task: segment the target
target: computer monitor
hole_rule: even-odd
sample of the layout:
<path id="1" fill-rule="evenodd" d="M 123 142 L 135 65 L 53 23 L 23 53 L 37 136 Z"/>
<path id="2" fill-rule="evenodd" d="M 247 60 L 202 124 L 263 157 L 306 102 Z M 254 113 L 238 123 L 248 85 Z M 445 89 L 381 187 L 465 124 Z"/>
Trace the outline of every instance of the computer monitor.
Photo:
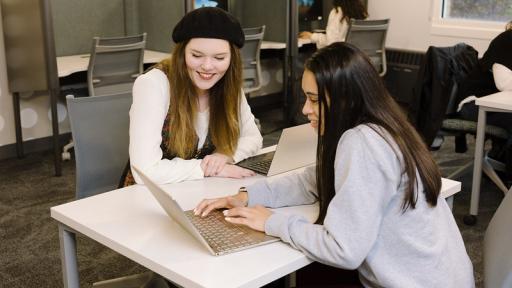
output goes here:
<path id="1" fill-rule="evenodd" d="M 306 22 L 322 20 L 323 16 L 323 6 L 322 4 L 323 0 L 296 0 L 298 1 L 299 21 L 302 22 Z"/>
<path id="2" fill-rule="evenodd" d="M 218 7 L 227 11 L 228 11 L 228 0 L 194 0 L 194 9 L 202 7 Z"/>

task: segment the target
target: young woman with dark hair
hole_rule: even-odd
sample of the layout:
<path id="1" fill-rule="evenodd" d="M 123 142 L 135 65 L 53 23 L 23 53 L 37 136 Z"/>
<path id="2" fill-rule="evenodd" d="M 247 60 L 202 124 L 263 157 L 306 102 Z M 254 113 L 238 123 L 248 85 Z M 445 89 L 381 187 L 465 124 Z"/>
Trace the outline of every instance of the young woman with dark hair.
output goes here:
<path id="1" fill-rule="evenodd" d="M 317 166 L 306 168 L 303 172 L 267 181 L 261 181 L 243 189 L 233 196 L 203 200 L 195 209 L 196 215 L 207 215 L 212 209 L 229 208 L 224 213 L 228 222 L 244 225 L 280 238 L 316 261 L 339 268 L 358 270 L 361 282 L 366 287 L 474 287 L 472 264 L 466 252 L 462 238 L 447 203 L 440 197 L 441 179 L 438 169 L 427 148 L 385 88 L 383 82 L 364 53 L 352 45 L 340 42 L 332 44 L 318 51 L 307 61 L 302 81 L 302 87 L 307 98 L 303 111 L 318 132 Z M 318 220 L 313 225 L 299 215 L 285 215 L 267 208 L 309 204 L 317 201 L 320 208 Z"/>
<path id="2" fill-rule="evenodd" d="M 304 39 L 309 39 L 316 44 L 319 49 L 335 42 L 341 42 L 345 40 L 348 30 L 350 19 L 366 19 L 368 16 L 367 9 L 361 0 L 332 0 L 333 9 L 330 12 L 325 33 L 313 33 L 308 31 L 304 31 L 299 34 L 299 38 Z"/>

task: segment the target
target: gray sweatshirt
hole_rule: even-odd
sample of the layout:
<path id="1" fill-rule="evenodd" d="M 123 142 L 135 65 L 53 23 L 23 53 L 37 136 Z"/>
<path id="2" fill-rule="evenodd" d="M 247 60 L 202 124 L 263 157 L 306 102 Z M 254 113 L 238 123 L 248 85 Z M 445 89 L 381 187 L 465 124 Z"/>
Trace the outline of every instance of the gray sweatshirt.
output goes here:
<path id="1" fill-rule="evenodd" d="M 300 251 L 313 260 L 329 265 L 346 269 L 357 269 L 364 287 L 458 287 L 475 287 L 472 265 L 464 246 L 463 240 L 446 201 L 439 199 L 436 207 L 430 207 L 426 200 L 423 192 L 417 193 L 418 198 L 415 210 L 410 208 L 404 213 L 401 207 L 405 193 L 407 177 L 402 174 L 401 155 L 393 141 L 394 149 L 377 133 L 366 125 L 360 125 L 344 133 L 339 141 L 335 161 L 335 188 L 336 194 L 329 205 L 323 225 L 312 224 L 300 215 L 286 215 L 276 212 L 269 217 L 265 225 L 265 233 L 278 237 Z M 310 166 L 304 172 L 272 180 L 260 181 L 248 187 L 249 197 L 249 207 L 258 204 L 273 208 L 315 203 L 317 194 L 315 168 Z M 420 179 L 419 192 L 424 188 Z"/>

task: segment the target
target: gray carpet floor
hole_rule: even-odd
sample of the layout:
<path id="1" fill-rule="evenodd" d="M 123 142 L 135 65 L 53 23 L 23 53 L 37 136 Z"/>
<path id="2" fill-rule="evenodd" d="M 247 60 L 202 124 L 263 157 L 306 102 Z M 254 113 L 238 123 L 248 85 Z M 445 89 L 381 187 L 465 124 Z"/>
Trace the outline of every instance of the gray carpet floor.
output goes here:
<path id="1" fill-rule="evenodd" d="M 28 155 L 23 159 L 12 159 L 0 160 L 0 287 L 62 287 L 62 280 L 57 223 L 50 218 L 50 207 L 71 201 L 74 197 L 75 169 L 73 160 L 63 163 L 63 177 L 54 177 L 53 160 L 50 151 Z M 464 238 L 465 244 L 474 266 L 477 287 L 482 287 L 482 243 L 484 232 L 492 215 L 503 197 L 502 193 L 484 176 L 482 183 L 482 190 L 478 223 L 474 226 L 467 226 L 462 223 L 462 217 L 468 213 L 471 187 L 471 172 L 459 179 L 462 183 L 462 191 L 455 196 L 454 215 Z M 77 243 L 81 287 L 90 287 L 93 282 L 146 271 L 143 267 L 99 244 L 82 236 L 77 236 Z M 448 138 L 439 151 L 433 153 L 445 176 L 472 159 L 474 144 L 470 143 L 470 150 L 463 154 L 455 154 L 453 140 Z M 273 110 L 257 115 L 261 120 L 265 146 L 276 144 L 283 126 L 280 111 Z"/>

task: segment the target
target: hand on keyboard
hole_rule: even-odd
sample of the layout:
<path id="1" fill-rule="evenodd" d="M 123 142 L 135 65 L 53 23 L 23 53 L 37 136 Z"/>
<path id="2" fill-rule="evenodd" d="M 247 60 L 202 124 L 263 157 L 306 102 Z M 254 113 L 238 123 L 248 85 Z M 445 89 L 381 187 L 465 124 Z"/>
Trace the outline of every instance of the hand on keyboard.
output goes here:
<path id="1" fill-rule="evenodd" d="M 200 202 L 193 211 L 195 215 L 200 215 L 203 217 L 207 216 L 212 210 L 226 208 L 243 207 L 247 205 L 248 199 L 248 192 L 240 192 L 236 194 L 231 196 L 209 199 L 205 199 Z"/>
<path id="2" fill-rule="evenodd" d="M 260 205 L 253 207 L 245 207 L 248 200 L 248 196 L 247 192 L 239 192 L 237 195 L 230 196 L 212 199 L 205 199 L 201 201 L 194 210 L 195 215 L 201 215 L 201 217 L 205 217 L 213 210 L 217 209 L 228 208 L 229 210 L 223 211 L 226 221 L 235 224 L 240 224 L 245 225 L 255 230 L 264 232 L 265 222 L 272 213 L 270 210 Z"/>
<path id="3" fill-rule="evenodd" d="M 260 205 L 252 207 L 237 207 L 227 210 L 223 211 L 225 216 L 225 220 L 231 223 L 236 224 L 240 224 L 245 225 L 255 230 L 265 232 L 265 223 L 267 219 L 272 215 L 272 211 Z"/>

